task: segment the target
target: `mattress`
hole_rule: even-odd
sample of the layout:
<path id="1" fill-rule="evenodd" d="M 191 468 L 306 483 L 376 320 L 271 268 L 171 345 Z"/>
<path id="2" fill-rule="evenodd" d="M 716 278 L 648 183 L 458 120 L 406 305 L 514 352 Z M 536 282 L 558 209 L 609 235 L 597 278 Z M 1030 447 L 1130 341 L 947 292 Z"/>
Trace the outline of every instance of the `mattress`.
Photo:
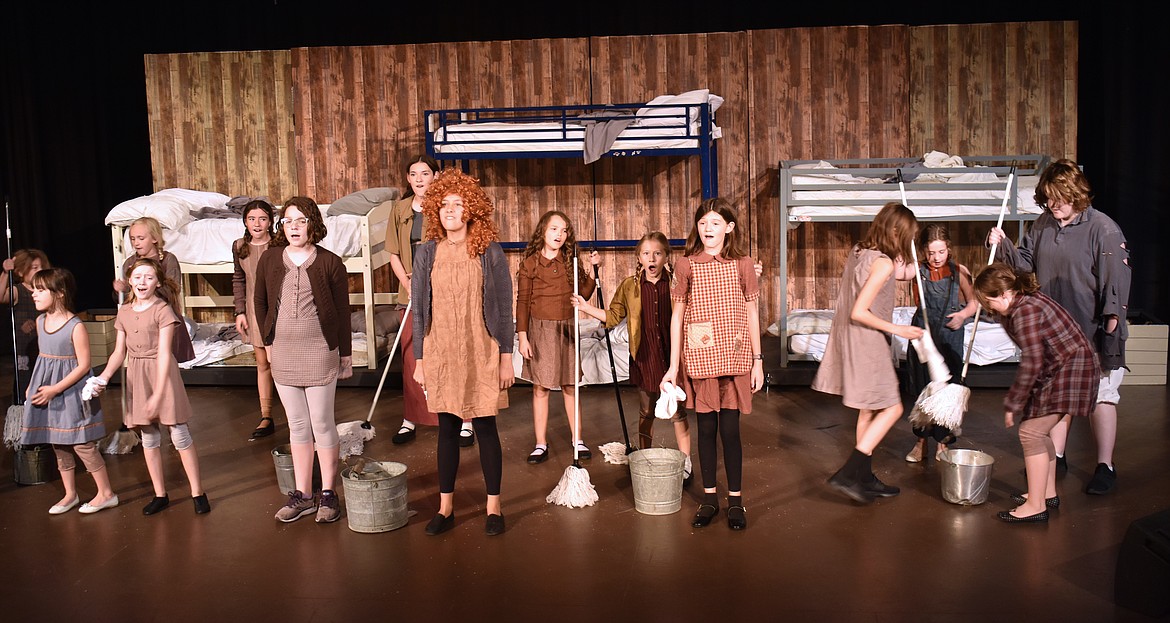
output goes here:
<path id="1" fill-rule="evenodd" d="M 857 183 L 866 186 L 865 190 L 834 189 L 816 190 L 796 190 L 802 185 L 842 184 L 847 181 L 825 177 L 793 175 L 792 179 L 793 187 L 788 204 L 795 204 L 808 201 L 828 201 L 839 200 L 847 202 L 865 201 L 868 205 L 789 205 L 789 221 L 807 221 L 814 217 L 875 216 L 885 202 L 903 200 L 897 184 Z M 953 178 L 946 182 L 954 187 L 948 190 L 906 190 L 906 203 L 920 220 L 948 218 L 998 215 L 1004 193 L 1003 189 L 963 189 L 961 184 L 994 183 L 1007 184 L 994 175 L 974 173 L 965 178 Z M 1034 198 L 1038 176 L 1017 177 L 1017 209 L 1019 214 L 1038 216 L 1043 211 Z M 962 200 L 995 201 L 994 205 L 963 205 Z M 955 205 L 938 205 L 939 201 L 960 202 Z"/>
<path id="2" fill-rule="evenodd" d="M 244 235 L 244 225 L 240 219 L 202 219 L 193 221 L 176 230 L 164 230 L 165 249 L 174 254 L 180 262 L 203 265 L 232 263 L 232 243 Z M 358 256 L 362 254 L 361 235 L 361 216 L 343 214 L 323 217 L 329 234 L 318 244 L 344 258 Z M 373 240 L 382 240 L 385 236 L 386 222 L 371 223 L 371 236 Z M 130 248 L 127 229 L 125 236 L 126 248 Z"/>
<path id="3" fill-rule="evenodd" d="M 436 131 L 434 136 L 436 152 L 445 153 L 545 152 L 554 151 L 576 152 L 584 149 L 585 126 L 580 124 L 553 122 L 521 123 L 490 122 L 451 125 Z M 626 128 L 611 146 L 610 151 L 658 149 L 694 149 L 698 147 L 698 124 L 692 124 L 690 135 L 681 127 L 674 128 L 658 126 L 642 127 L 635 125 Z M 721 129 L 712 124 L 712 137 L 721 137 Z M 458 141 L 455 143 L 442 143 L 445 141 Z"/>

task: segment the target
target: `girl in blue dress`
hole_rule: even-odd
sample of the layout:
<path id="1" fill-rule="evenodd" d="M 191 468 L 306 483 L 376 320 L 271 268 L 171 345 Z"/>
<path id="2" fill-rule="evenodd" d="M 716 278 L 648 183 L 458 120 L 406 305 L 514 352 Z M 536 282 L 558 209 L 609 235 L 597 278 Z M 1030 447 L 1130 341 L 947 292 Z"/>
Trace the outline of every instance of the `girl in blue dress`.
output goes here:
<path id="1" fill-rule="evenodd" d="M 74 293 L 76 289 L 74 277 L 67 269 L 47 268 L 36 273 L 32 280 L 31 297 L 41 315 L 36 319 L 39 353 L 30 378 L 21 436 L 22 445 L 52 443 L 57 459 L 58 468 L 65 491 L 63 498 L 49 509 L 50 515 L 64 514 L 79 504 L 73 454 L 77 455 L 97 486 L 97 494 L 80 508 L 81 513 L 93 513 L 119 505 L 118 497 L 112 490 L 105 464 L 96 444 L 105 434 L 100 402 L 95 398 L 86 401 L 81 394 L 86 381 L 91 376 L 89 340 L 87 330 L 72 310 Z"/>

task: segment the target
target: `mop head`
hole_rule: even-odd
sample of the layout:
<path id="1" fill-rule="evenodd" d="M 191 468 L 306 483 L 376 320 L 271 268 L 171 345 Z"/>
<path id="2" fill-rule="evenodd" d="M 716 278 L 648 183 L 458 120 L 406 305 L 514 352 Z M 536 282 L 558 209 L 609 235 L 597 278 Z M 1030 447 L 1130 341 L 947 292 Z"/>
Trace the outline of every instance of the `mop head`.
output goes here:
<path id="1" fill-rule="evenodd" d="M 935 394 L 935 385 L 931 383 L 919 394 L 913 406 L 908 419 L 912 426 L 919 428 L 926 428 L 932 424 L 931 417 L 923 408 L 924 403 Z"/>
<path id="2" fill-rule="evenodd" d="M 106 436 L 99 444 L 99 448 L 102 453 L 111 455 L 122 454 L 130 454 L 133 448 L 139 444 L 140 440 L 138 434 L 124 426 L 122 426 L 116 431 Z"/>
<path id="3" fill-rule="evenodd" d="M 364 450 L 364 442 L 370 440 L 376 435 L 372 425 L 369 429 L 361 427 L 364 422 L 354 421 L 338 424 L 337 429 L 339 437 L 339 459 L 344 460 L 349 457 L 362 454 Z"/>
<path id="4" fill-rule="evenodd" d="M 678 402 L 686 400 L 686 395 L 683 389 L 674 385 L 669 382 L 665 382 L 661 387 L 662 391 L 660 394 L 655 406 L 655 418 L 669 420 L 677 413 Z"/>
<path id="5" fill-rule="evenodd" d="M 969 388 L 958 384 L 949 384 L 922 402 L 922 409 L 930 418 L 932 423 L 952 429 L 957 429 L 961 426 L 964 414 L 967 409 L 970 392 Z"/>
<path id="6" fill-rule="evenodd" d="M 615 441 L 603 444 L 599 448 L 603 455 L 605 462 L 618 465 L 624 464 L 628 464 L 628 457 L 626 453 L 626 447 L 623 443 Z"/>
<path id="7" fill-rule="evenodd" d="M 18 445 L 21 433 L 23 422 L 23 407 L 19 405 L 13 405 L 8 408 L 5 420 L 4 429 L 4 445 L 8 448 L 14 448 Z"/>
<path id="8" fill-rule="evenodd" d="M 573 508 L 581 508 L 592 505 L 597 502 L 598 498 L 595 488 L 590 481 L 588 473 L 586 469 L 572 465 L 567 467 L 559 483 L 547 497 L 545 502 Z"/>

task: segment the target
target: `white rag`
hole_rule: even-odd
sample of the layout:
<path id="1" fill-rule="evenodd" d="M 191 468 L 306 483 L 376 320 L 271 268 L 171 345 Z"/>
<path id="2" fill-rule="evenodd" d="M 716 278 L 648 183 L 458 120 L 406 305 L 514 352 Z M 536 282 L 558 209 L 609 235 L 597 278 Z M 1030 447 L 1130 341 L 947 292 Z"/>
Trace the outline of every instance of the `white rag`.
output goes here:
<path id="1" fill-rule="evenodd" d="M 684 390 L 667 381 L 663 383 L 661 392 L 655 407 L 655 416 L 659 419 L 671 419 L 677 411 L 678 406 L 678 402 L 686 400 L 686 395 Z"/>
<path id="2" fill-rule="evenodd" d="M 85 383 L 81 392 L 81 396 L 83 400 L 88 401 L 94 399 L 98 394 L 98 387 L 105 387 L 108 382 L 100 377 L 90 377 Z"/>

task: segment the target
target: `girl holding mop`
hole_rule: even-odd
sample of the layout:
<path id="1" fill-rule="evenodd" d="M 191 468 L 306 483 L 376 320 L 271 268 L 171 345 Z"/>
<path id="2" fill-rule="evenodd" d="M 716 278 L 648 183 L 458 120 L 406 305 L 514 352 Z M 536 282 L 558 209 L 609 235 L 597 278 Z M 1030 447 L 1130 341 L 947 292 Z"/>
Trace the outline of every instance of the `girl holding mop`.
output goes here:
<path id="1" fill-rule="evenodd" d="M 168 426 L 174 447 L 178 450 L 190 486 L 195 512 L 200 515 L 209 512 L 211 508 L 201 483 L 198 455 L 187 424 L 191 409 L 172 350 L 172 344 L 178 332 L 186 330 L 174 309 L 178 289 L 166 276 L 162 266 L 155 258 L 137 257 L 130 265 L 128 275 L 129 301 L 119 308 L 115 324 L 117 331 L 115 349 L 98 379 L 95 391 L 99 394 L 124 362 L 127 367 L 126 383 L 122 390 L 127 395 L 127 409 L 123 416 L 125 425 L 141 432 L 145 458 L 155 496 L 142 510 L 145 515 L 155 514 L 169 505 L 163 466 L 161 426 Z"/>
<path id="2" fill-rule="evenodd" d="M 925 251 L 925 257 L 916 268 L 924 285 L 925 296 L 911 322 L 914 327 L 925 327 L 922 308 L 926 307 L 926 316 L 930 323 L 930 335 L 954 378 L 960 378 L 963 361 L 964 325 L 973 317 L 978 306 L 972 287 L 972 277 L 969 268 L 952 260 L 951 240 L 946 226 L 937 223 L 924 226 L 919 242 L 919 251 Z M 905 457 L 907 462 L 921 462 L 926 453 L 928 440 L 932 438 L 938 443 L 936 457 L 958 438 L 954 431 L 941 425 L 929 424 L 924 427 L 913 426 L 912 430 L 918 439 L 913 448 Z M 907 355 L 911 381 L 911 395 L 917 397 L 929 383 L 924 362 L 920 362 L 914 349 L 909 349 Z"/>
<path id="3" fill-rule="evenodd" d="M 308 197 L 292 197 L 285 202 L 278 239 L 287 240 L 287 245 L 278 244 L 264 252 L 256 268 L 255 309 L 260 332 L 266 345 L 271 348 L 272 373 L 288 422 L 296 489 L 288 493 L 288 502 L 274 515 L 276 520 L 288 523 L 315 512 L 316 523 L 332 523 L 340 518 L 340 503 L 334 487 L 339 464 L 339 437 L 335 420 L 334 405 L 337 380 L 352 377 L 352 349 L 348 281 L 342 258 L 317 245 L 328 234 L 318 205 Z M 320 466 L 322 488 L 318 495 L 311 489 L 315 454 Z"/>
<path id="4" fill-rule="evenodd" d="M 453 499 L 460 454 L 459 432 L 464 421 L 471 420 L 476 434 L 487 496 L 485 532 L 489 536 L 501 534 L 506 529 L 501 507 L 502 453 L 496 420 L 499 410 L 508 407 L 508 388 L 515 382 L 512 358 L 514 331 L 512 320 L 512 284 L 507 261 L 497 240 L 499 232 L 491 218 L 494 206 L 476 180 L 454 168 L 437 175 L 422 204 L 426 220 L 425 241 L 414 255 L 411 289 L 414 341 L 413 349 L 417 364 L 412 378 L 426 391 L 428 409 L 439 414 L 437 458 L 440 500 L 438 512 L 425 527 L 427 535 L 437 535 L 454 527 Z"/>
<path id="5" fill-rule="evenodd" d="M 255 312 L 254 299 L 256 279 L 256 269 L 259 259 L 268 248 L 277 245 L 271 231 L 275 220 L 273 207 L 266 201 L 258 199 L 245 204 L 243 212 L 245 235 L 233 243 L 234 274 L 232 278 L 236 329 L 244 339 L 252 344 L 256 360 L 257 384 L 259 397 L 261 420 L 249 437 L 250 442 L 271 435 L 275 432 L 275 423 L 271 415 L 273 396 L 273 384 L 271 366 Z"/>
<path id="6" fill-rule="evenodd" d="M 1032 273 L 1018 272 L 1006 264 L 996 263 L 984 268 L 975 279 L 975 292 L 984 307 L 1002 318 L 1003 327 L 1021 351 L 1016 377 L 1004 400 L 1004 422 L 1010 428 L 1018 421 L 1027 482 L 1027 494 L 1011 496 L 1018 507 L 998 513 L 997 517 L 1004 522 L 1046 522 L 1049 518 L 1048 508 L 1058 508 L 1060 501 L 1055 489 L 1056 457 L 1052 433 L 1055 426 L 1066 416 L 1088 416 L 1094 410 L 1101 370 L 1095 352 L 1075 319 L 1060 305 L 1039 290 L 1038 282 Z"/>
<path id="7" fill-rule="evenodd" d="M 10 304 L 13 308 L 13 314 L 16 355 L 16 376 L 17 385 L 14 390 L 14 404 L 21 402 L 25 399 L 31 370 L 38 357 L 37 332 L 35 321 L 37 314 L 37 310 L 31 298 L 32 281 L 37 271 L 52 267 L 45 253 L 37 249 L 21 249 L 13 253 L 13 258 L 6 258 L 3 263 L 4 270 L 0 275 L 0 303 Z M 11 274 L 13 282 L 8 281 Z"/>
<path id="8" fill-rule="evenodd" d="M 897 335 L 910 340 L 922 338 L 923 328 L 891 323 L 895 294 L 894 281 L 914 279 L 914 266 L 905 266 L 903 258 L 912 258 L 911 243 L 918 231 L 918 223 L 913 213 L 901 203 L 886 203 L 876 215 L 865 236 L 848 254 L 825 353 L 812 384 L 812 389 L 841 396 L 845 406 L 859 410 L 855 444 L 847 461 L 827 482 L 834 488 L 858 503 L 868 504 L 876 497 L 893 497 L 901 490 L 883 483 L 872 473 L 872 454 L 889 430 L 901 417 L 903 409 L 887 334 Z"/>
<path id="9" fill-rule="evenodd" d="M 707 526 L 719 511 L 716 480 L 717 458 L 717 438 L 721 438 L 728 491 L 728 526 L 737 531 L 747 527 L 746 511 L 742 499 L 742 448 L 739 418 L 752 412 L 752 394 L 762 388 L 764 382 L 758 308 L 759 289 L 753 261 L 742 248 L 735 211 L 725 199 L 715 198 L 703 201 L 697 210 L 684 252 L 675 269 L 675 283 L 671 290 L 672 308 L 669 367 L 660 381 L 664 392 L 668 383 L 684 388 L 688 406 L 696 410 L 698 425 L 698 446 L 704 497 L 691 524 L 697 528 Z M 684 367 L 685 375 L 680 379 L 679 371 Z"/>
<path id="10" fill-rule="evenodd" d="M 33 276 L 31 298 L 42 315 L 35 321 L 40 351 L 31 375 L 30 392 L 24 413 L 25 420 L 21 440 L 22 444 L 52 443 L 65 492 L 63 498 L 48 510 L 51 515 L 63 514 L 78 505 L 80 500 L 76 486 L 76 463 L 73 458 L 75 452 L 98 488 L 96 495 L 80 507 L 80 513 L 88 514 L 119 505 L 118 497 L 112 490 L 106 465 L 95 443 L 105 435 L 100 402 L 82 391 L 86 380 L 91 378 L 89 334 L 72 309 L 76 285 L 72 273 L 62 268 L 47 268 Z"/>
<path id="11" fill-rule="evenodd" d="M 572 300 L 577 309 L 605 323 L 611 329 L 627 319 L 630 350 L 629 381 L 639 388 L 638 448 L 652 448 L 655 405 L 661 393 L 659 386 L 669 359 L 671 308 L 670 290 L 672 283 L 670 263 L 671 247 L 665 235 L 654 230 L 641 237 L 636 248 L 637 272 L 622 281 L 610 301 L 608 310 L 602 310 L 578 295 Z M 684 467 L 684 483 L 690 483 L 692 473 L 690 432 L 685 409 L 677 411 L 672 418 L 678 448 L 686 455 Z M 589 261 L 596 266 L 600 257 L 594 250 Z"/>
<path id="12" fill-rule="evenodd" d="M 519 351 L 523 359 L 522 376 L 533 383 L 533 413 L 536 444 L 527 461 L 533 465 L 548 459 L 547 434 L 550 390 L 558 387 L 562 390 L 564 405 L 578 456 L 582 459 L 591 459 L 591 451 L 583 441 L 573 416 L 576 401 L 573 332 L 573 261 L 577 253 L 577 244 L 573 227 L 567 215 L 559 211 L 550 211 L 541 216 L 519 265 L 517 280 L 516 323 Z M 580 295 L 587 299 L 593 292 L 596 281 L 577 265 Z"/>

